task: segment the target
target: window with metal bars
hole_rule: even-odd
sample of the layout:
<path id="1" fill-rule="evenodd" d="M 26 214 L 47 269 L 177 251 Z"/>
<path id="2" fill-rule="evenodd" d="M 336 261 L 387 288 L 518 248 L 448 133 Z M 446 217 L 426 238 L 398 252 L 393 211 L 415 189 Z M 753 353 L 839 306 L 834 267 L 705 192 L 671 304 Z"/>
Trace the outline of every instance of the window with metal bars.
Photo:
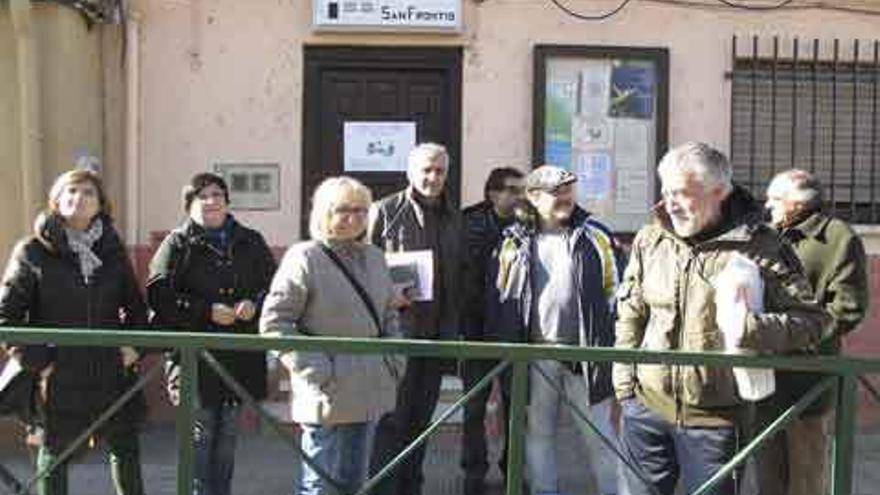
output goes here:
<path id="1" fill-rule="evenodd" d="M 853 223 L 880 224 L 880 102 L 880 42 L 873 42 L 867 54 L 860 52 L 859 42 L 853 42 L 851 56 L 842 61 L 839 41 L 834 40 L 831 59 L 819 59 L 819 40 L 814 40 L 809 58 L 799 58 L 798 42 L 794 41 L 791 53 L 785 58 L 780 57 L 778 40 L 774 39 L 772 56 L 759 56 L 757 38 L 754 38 L 751 56 L 737 56 L 735 38 L 732 78 L 731 158 L 735 180 L 761 198 L 765 198 L 766 186 L 776 173 L 789 168 L 800 168 L 814 172 L 823 184 L 827 211 Z"/>

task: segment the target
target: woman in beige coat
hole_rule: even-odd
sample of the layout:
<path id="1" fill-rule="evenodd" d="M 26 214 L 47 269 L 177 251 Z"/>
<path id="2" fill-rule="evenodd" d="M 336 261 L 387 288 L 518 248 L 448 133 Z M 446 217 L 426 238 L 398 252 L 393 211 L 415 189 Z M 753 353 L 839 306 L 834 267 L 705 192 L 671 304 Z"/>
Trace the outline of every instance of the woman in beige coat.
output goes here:
<path id="1" fill-rule="evenodd" d="M 371 192 L 358 181 L 346 176 L 326 179 L 315 191 L 310 219 L 310 233 L 313 240 L 294 244 L 285 255 L 265 300 L 259 330 L 266 335 L 332 336 L 336 337 L 381 338 L 396 334 L 396 312 L 392 309 L 393 295 L 392 283 L 383 254 L 379 249 L 363 242 Z M 380 355 L 355 355 L 291 351 L 281 355 L 281 360 L 290 373 L 292 418 L 302 429 L 301 444 L 303 451 L 340 486 L 346 489 L 356 488 L 362 482 L 369 427 L 395 405 L 396 377 L 400 372 L 395 361 Z M 324 479 L 304 462 L 295 493 L 302 495 L 321 495 L 332 491 Z"/>

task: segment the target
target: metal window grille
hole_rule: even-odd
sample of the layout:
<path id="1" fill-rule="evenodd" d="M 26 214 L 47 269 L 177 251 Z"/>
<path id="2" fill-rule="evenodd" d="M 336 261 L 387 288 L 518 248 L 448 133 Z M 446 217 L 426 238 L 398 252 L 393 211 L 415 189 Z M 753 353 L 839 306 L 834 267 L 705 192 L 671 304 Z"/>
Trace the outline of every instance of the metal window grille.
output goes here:
<path id="1" fill-rule="evenodd" d="M 828 211 L 853 223 L 880 224 L 880 139 L 880 107 L 880 40 L 865 45 L 856 40 L 844 51 L 839 40 L 834 40 L 827 55 L 820 57 L 823 47 L 818 39 L 804 44 L 795 39 L 783 51 L 778 38 L 773 38 L 771 48 L 762 53 L 758 36 L 750 39 L 748 54 L 739 54 L 734 36 L 733 48 L 731 135 L 731 157 L 735 180 L 752 191 L 759 198 L 765 197 L 766 186 L 777 172 L 791 168 L 806 169 L 817 175 L 824 187 L 824 197 Z"/>

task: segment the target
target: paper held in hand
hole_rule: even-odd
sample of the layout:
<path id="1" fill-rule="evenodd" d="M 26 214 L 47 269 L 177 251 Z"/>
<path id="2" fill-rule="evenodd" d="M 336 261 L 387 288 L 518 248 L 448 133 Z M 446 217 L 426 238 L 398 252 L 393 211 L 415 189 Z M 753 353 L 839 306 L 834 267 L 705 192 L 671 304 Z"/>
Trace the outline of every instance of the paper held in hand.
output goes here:
<path id="1" fill-rule="evenodd" d="M 394 286 L 396 292 L 404 294 L 413 301 L 433 301 L 434 257 L 431 250 L 416 251 L 396 252 L 386 253 L 386 260 L 388 264 Z"/>
<path id="2" fill-rule="evenodd" d="M 9 357 L 6 361 L 2 371 L 0 374 L 0 391 L 4 391 L 15 378 L 17 378 L 20 373 L 24 372 L 24 369 L 17 358 Z"/>
<path id="3" fill-rule="evenodd" d="M 750 259 L 738 253 L 734 253 L 723 270 L 717 275 L 713 283 L 715 289 L 716 323 L 723 336 L 726 351 L 732 353 L 745 353 L 751 351 L 741 348 L 741 342 L 745 329 L 747 315 L 750 311 L 755 314 L 763 313 L 764 284 L 757 265 Z M 744 400 L 757 401 L 765 398 L 775 393 L 775 373 L 773 369 L 742 368 L 734 367 L 733 372 L 739 394 Z"/>

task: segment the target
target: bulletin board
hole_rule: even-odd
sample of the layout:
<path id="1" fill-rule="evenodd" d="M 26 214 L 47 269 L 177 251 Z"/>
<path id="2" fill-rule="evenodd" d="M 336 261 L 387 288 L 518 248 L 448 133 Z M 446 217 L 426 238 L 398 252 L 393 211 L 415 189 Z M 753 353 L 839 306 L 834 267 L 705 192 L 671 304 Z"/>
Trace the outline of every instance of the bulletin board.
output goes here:
<path id="1" fill-rule="evenodd" d="M 566 168 L 577 174 L 576 192 L 578 203 L 608 224 L 615 232 L 634 233 L 648 220 L 650 210 L 657 198 L 656 165 L 667 147 L 668 99 L 668 49 L 660 48 L 537 45 L 535 49 L 535 73 L 533 165 L 550 164 Z"/>

